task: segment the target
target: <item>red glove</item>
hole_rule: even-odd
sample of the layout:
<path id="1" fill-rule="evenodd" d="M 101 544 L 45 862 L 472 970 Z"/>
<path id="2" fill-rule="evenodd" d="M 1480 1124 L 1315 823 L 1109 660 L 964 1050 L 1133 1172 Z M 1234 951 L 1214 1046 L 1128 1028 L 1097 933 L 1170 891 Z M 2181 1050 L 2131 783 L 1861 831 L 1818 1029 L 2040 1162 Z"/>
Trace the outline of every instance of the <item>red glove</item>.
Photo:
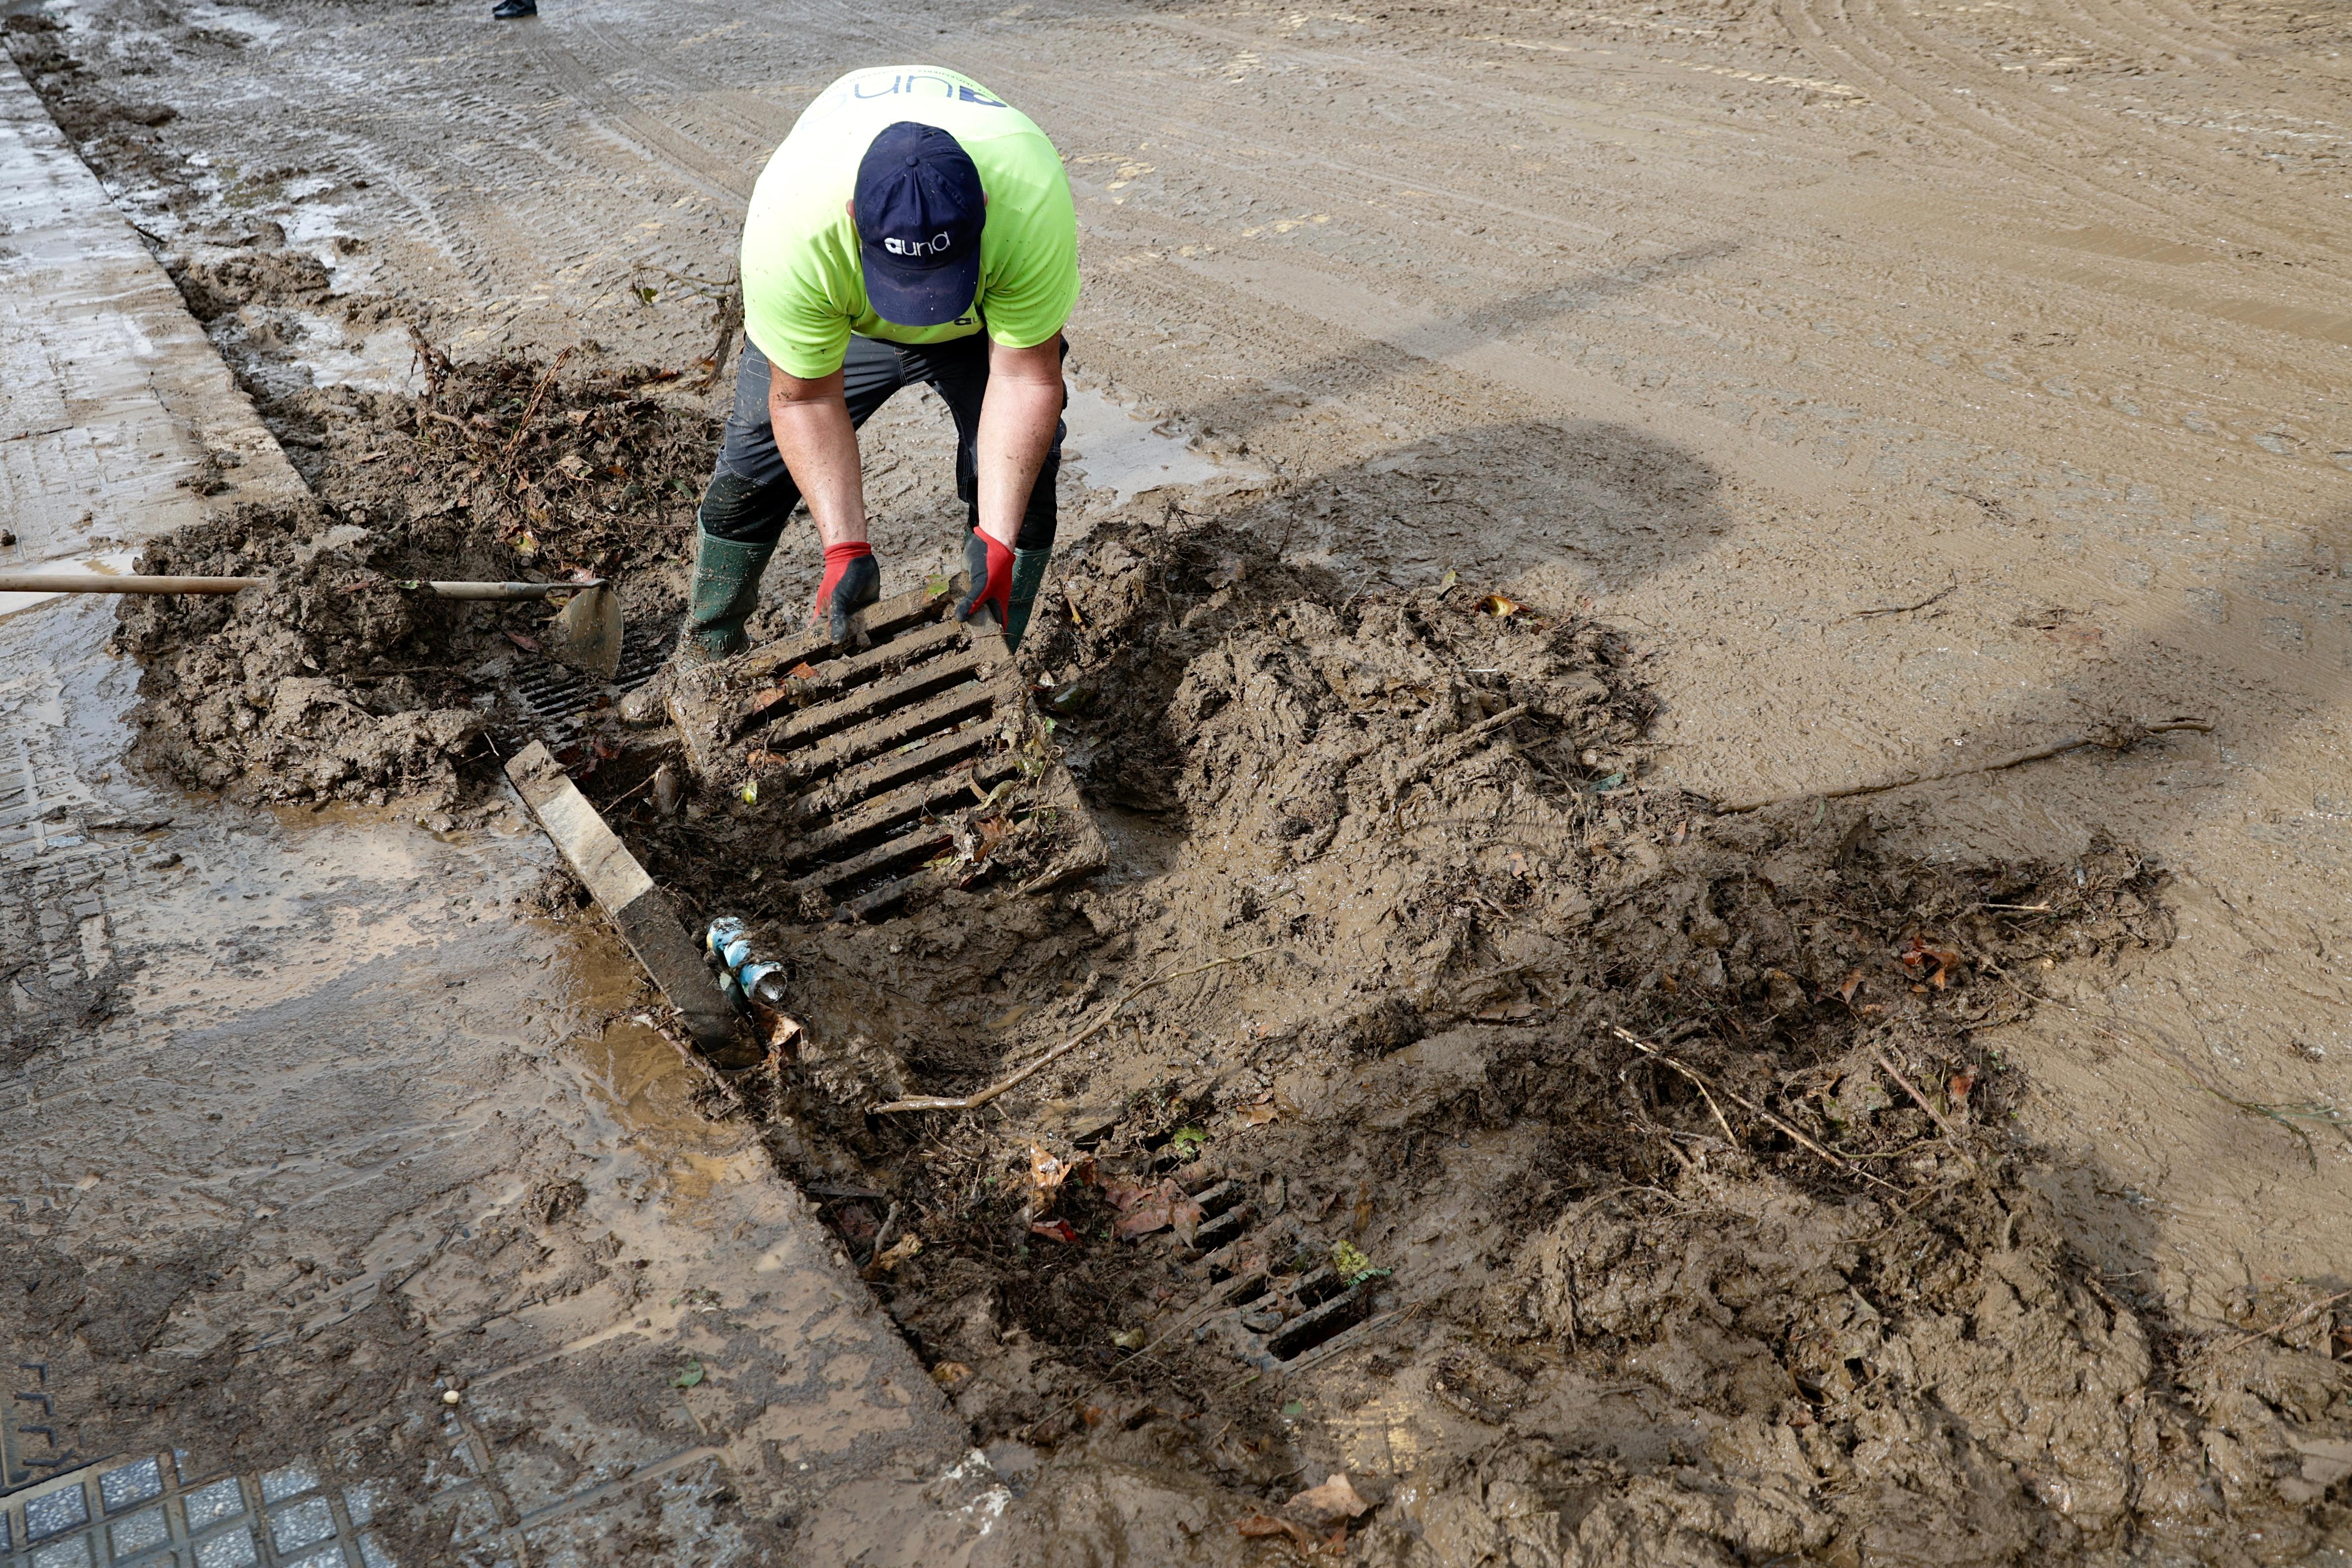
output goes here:
<path id="1" fill-rule="evenodd" d="M 1014 550 L 975 528 L 966 544 L 966 564 L 971 589 L 956 612 L 960 619 L 969 619 L 983 604 L 993 610 L 1000 630 L 1009 625 L 1009 604 L 1014 562 Z"/>
<path id="2" fill-rule="evenodd" d="M 829 616 L 829 632 L 835 644 L 846 643 L 850 637 L 850 615 L 879 600 L 879 568 L 867 543 L 857 542 L 828 545 L 824 552 L 826 568 L 813 605 L 811 620 Z"/>

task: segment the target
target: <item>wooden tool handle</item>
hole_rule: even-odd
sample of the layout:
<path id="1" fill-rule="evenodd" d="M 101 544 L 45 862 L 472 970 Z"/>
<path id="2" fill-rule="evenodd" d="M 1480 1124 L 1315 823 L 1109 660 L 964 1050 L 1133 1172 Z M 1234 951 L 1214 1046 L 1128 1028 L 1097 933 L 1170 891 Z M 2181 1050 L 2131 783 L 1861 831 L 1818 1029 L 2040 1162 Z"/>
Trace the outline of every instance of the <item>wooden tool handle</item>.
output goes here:
<path id="1" fill-rule="evenodd" d="M 584 583 L 469 582 L 430 581 L 426 582 L 404 581 L 400 585 L 412 589 L 424 589 L 444 598 L 481 601 L 520 602 L 544 599 L 551 595 L 566 596 L 606 585 L 602 579 Z"/>
<path id="2" fill-rule="evenodd" d="M 257 578 L 156 575 L 150 576 L 33 572 L 29 573 L 0 573 L 0 592 L 173 595 L 233 594 L 261 580 Z"/>

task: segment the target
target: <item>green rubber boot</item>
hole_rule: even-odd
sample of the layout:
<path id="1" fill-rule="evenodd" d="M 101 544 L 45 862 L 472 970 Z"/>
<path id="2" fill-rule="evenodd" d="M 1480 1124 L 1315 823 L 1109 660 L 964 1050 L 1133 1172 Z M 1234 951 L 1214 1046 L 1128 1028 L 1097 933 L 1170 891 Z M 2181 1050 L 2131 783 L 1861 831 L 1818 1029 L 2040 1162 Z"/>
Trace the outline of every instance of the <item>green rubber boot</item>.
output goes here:
<path id="1" fill-rule="evenodd" d="M 1051 545 L 1043 548 L 1028 550 L 1016 549 L 1011 585 L 1007 602 L 1008 621 L 1004 633 L 1009 648 L 1017 650 L 1029 622 L 1035 600 L 1052 554 Z"/>
<path id="2" fill-rule="evenodd" d="M 696 558 L 686 625 L 676 655 L 688 667 L 707 664 L 741 652 L 748 644 L 743 626 L 757 603 L 758 585 L 776 545 L 739 542 L 717 538 L 698 527 Z"/>

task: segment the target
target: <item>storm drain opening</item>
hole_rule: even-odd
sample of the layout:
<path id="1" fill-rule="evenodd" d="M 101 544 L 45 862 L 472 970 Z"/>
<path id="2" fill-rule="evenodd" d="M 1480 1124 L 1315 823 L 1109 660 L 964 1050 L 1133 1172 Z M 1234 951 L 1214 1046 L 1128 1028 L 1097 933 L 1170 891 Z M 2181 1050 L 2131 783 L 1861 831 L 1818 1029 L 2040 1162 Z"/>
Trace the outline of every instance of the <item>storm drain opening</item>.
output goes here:
<path id="1" fill-rule="evenodd" d="M 785 836 L 772 856 L 789 877 L 789 900 L 804 919 L 865 920 L 879 915 L 924 886 L 969 886 L 1014 863 L 1029 890 L 1103 864 L 1108 851 L 1030 699 L 1010 649 L 992 621 L 955 619 L 962 578 L 942 579 L 876 605 L 856 618 L 852 648 L 839 650 L 822 631 L 784 640 L 676 683 L 667 701 L 688 764 L 705 781 L 723 784 Z"/>
<path id="2" fill-rule="evenodd" d="M 1287 1215 L 1261 1214 L 1258 1185 L 1245 1177 L 1213 1180 L 1190 1194 L 1205 1216 L 1194 1232 L 1189 1271 L 1203 1281 L 1203 1296 L 1220 1310 L 1196 1331 L 1196 1339 L 1219 1341 L 1238 1361 L 1267 1370 L 1286 1366 L 1328 1345 L 1371 1318 L 1372 1292 L 1386 1275 L 1367 1273 L 1350 1279 L 1328 1260 L 1342 1250 Z"/>

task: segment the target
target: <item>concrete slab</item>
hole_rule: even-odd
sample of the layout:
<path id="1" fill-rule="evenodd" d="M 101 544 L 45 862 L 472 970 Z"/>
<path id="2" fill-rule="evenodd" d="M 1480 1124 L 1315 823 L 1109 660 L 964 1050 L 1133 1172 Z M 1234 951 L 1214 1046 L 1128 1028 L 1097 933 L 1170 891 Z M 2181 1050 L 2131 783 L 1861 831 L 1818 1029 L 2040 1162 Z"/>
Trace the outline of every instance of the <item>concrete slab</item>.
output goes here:
<path id="1" fill-rule="evenodd" d="M 0 513 L 16 542 L 0 547 L 0 570 L 92 560 L 172 531 L 237 500 L 289 501 L 304 494 L 300 481 L 182 301 L 170 279 L 74 152 L 14 67 L 0 70 L 0 361 L 10 372 L 0 390 Z"/>

